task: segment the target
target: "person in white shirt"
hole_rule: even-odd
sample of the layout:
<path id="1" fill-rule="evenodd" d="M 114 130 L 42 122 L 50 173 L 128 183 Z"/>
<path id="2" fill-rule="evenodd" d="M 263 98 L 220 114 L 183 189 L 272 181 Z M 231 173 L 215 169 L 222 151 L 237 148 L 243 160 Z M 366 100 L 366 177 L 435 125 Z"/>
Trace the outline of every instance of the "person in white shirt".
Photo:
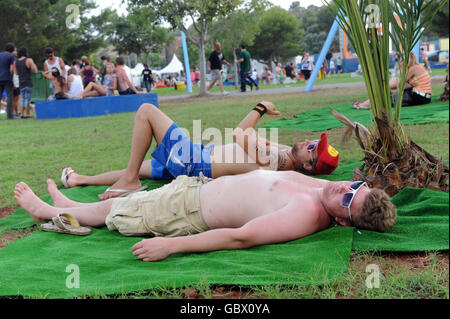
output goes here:
<path id="1" fill-rule="evenodd" d="M 81 94 L 83 90 L 83 82 L 81 77 L 77 72 L 75 68 L 70 68 L 67 73 L 68 75 L 67 81 L 69 90 L 68 95 L 71 97 L 77 96 Z"/>

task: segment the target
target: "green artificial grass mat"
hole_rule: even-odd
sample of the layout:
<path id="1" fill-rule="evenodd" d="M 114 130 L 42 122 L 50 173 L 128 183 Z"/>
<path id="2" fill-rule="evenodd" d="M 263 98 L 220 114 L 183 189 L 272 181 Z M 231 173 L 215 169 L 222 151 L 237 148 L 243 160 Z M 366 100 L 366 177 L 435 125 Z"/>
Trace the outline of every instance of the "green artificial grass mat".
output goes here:
<path id="1" fill-rule="evenodd" d="M 111 232 L 105 227 L 93 230 L 91 235 L 82 237 L 38 231 L 29 236 L 13 242 L 0 251 L 0 296 L 13 296 L 18 295 L 30 297 L 65 298 L 80 296 L 98 296 L 122 294 L 158 288 L 177 288 L 199 284 L 236 285 L 242 286 L 257 285 L 295 285 L 300 286 L 324 284 L 343 274 L 348 267 L 351 250 L 364 251 L 371 250 L 384 251 L 448 250 L 448 194 L 431 190 L 407 188 L 392 198 L 398 209 L 398 221 L 392 230 L 383 234 L 367 231 L 358 231 L 353 228 L 336 226 L 304 238 L 286 243 L 261 246 L 243 250 L 229 250 L 204 253 L 176 254 L 162 261 L 150 263 L 141 261 L 132 255 L 131 247 L 143 238 L 135 237 L 125 237 L 116 232 Z M 94 202 L 107 186 L 91 186 L 62 189 L 63 193 L 71 199 L 83 202 Z M 8 217 L 0 220 L 0 232 L 33 226 L 34 222 L 24 210 L 20 209 Z M 360 162 L 342 162 L 332 175 L 319 177 L 334 180 L 351 180 L 353 168 L 360 166 Z M 66 284 L 71 274 L 70 264 L 79 268 L 80 288 L 68 288 Z M 152 189 L 165 185 L 165 181 L 146 180 L 142 182 Z M 40 198 L 52 205 L 49 194 Z"/>
<path id="2" fill-rule="evenodd" d="M 12 243 L 0 251 L 0 296 L 21 295 L 31 297 L 66 298 L 81 296 L 99 296 L 111 294 L 122 294 L 156 288 L 175 288 L 198 284 L 243 285 L 296 285 L 323 284 L 344 273 L 348 266 L 352 242 L 353 228 L 334 227 L 299 240 L 282 244 L 266 245 L 243 250 L 233 250 L 186 254 L 175 254 L 162 261 L 150 263 L 141 261 L 132 255 L 131 247 L 143 238 L 135 237 L 125 237 L 116 232 L 111 232 L 106 228 L 96 229 L 88 236 L 81 237 L 40 231 Z M 89 186 L 61 190 L 72 199 L 85 202 L 95 201 L 97 194 L 101 193 L 107 188 L 102 186 Z M 3 230 L 19 227 L 30 226 L 35 223 L 19 209 L 16 213 L 0 221 Z M 65 272 L 69 265 L 75 265 L 79 268 L 80 288 L 67 288 L 66 281 L 71 272 Z M 161 186 L 165 182 L 143 181 L 152 188 Z M 42 199 L 51 203 L 51 199 L 46 194 Z"/>
<path id="3" fill-rule="evenodd" d="M 276 120 L 266 124 L 264 128 L 283 128 L 292 129 L 300 131 L 310 131 L 314 132 L 328 130 L 330 129 L 344 127 L 345 125 L 340 122 L 331 114 L 330 110 L 333 109 L 343 114 L 349 118 L 366 126 L 370 125 L 373 119 L 370 110 L 357 110 L 353 109 L 351 104 L 345 104 L 341 105 L 333 105 L 301 113 L 295 118 L 284 118 Z M 432 98 L 432 102 L 430 104 L 411 107 L 403 107 L 401 111 L 401 120 L 404 125 L 413 125 L 440 122 L 449 122 L 449 102 L 437 102 L 438 96 Z"/>

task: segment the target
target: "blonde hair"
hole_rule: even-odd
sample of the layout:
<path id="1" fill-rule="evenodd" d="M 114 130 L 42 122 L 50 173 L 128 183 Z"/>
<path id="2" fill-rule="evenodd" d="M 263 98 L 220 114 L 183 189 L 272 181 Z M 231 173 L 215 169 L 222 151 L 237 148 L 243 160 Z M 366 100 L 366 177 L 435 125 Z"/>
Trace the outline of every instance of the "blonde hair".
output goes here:
<path id="1" fill-rule="evenodd" d="M 412 51 L 410 54 L 410 56 L 408 66 L 409 67 L 413 66 L 414 65 L 418 64 L 417 57 Z"/>
<path id="2" fill-rule="evenodd" d="M 392 228 L 395 223 L 397 214 L 396 207 L 392 203 L 390 198 L 382 189 L 373 188 L 367 196 L 362 207 L 361 213 L 352 217 L 353 225 L 358 228 L 381 232 L 385 232 Z"/>

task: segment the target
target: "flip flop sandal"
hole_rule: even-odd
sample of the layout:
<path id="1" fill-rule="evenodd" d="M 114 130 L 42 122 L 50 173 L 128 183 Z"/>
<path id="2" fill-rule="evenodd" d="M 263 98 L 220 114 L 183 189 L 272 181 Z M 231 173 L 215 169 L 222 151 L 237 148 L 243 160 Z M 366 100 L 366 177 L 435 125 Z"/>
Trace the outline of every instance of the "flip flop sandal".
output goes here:
<path id="1" fill-rule="evenodd" d="M 54 232 L 82 236 L 91 234 L 91 229 L 88 227 L 81 226 L 75 217 L 67 213 L 61 213 L 54 217 L 53 217 L 51 221 L 47 223 L 40 226 L 43 231 Z"/>
<path id="2" fill-rule="evenodd" d="M 107 188 L 104 193 L 109 192 L 123 193 L 118 196 L 115 197 L 125 197 L 133 193 L 135 193 L 141 191 L 142 191 L 148 188 L 149 187 L 145 185 L 135 190 L 117 189 Z"/>
<path id="3" fill-rule="evenodd" d="M 75 171 L 73 169 L 65 168 L 64 168 L 62 172 L 61 179 L 61 181 L 63 185 L 65 188 L 69 188 L 68 183 L 67 185 L 67 180 L 70 174 L 71 174 Z"/>

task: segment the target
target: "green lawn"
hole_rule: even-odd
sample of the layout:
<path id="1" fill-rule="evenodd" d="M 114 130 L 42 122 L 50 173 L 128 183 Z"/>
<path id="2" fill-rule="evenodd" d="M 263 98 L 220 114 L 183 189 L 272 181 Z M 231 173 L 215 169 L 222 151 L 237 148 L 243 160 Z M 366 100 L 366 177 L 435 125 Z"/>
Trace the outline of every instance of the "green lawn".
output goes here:
<path id="1" fill-rule="evenodd" d="M 363 82 L 363 77 L 352 77 L 350 73 L 344 73 L 342 74 L 338 74 L 328 75 L 325 79 L 321 79 L 317 78 L 313 86 L 321 85 L 334 84 L 340 83 Z M 154 89 L 152 92 L 156 93 L 160 96 L 175 95 L 182 95 L 189 94 L 186 87 L 184 88 L 186 89 L 178 91 L 173 88 L 162 88 Z M 261 89 L 268 89 L 290 87 L 303 87 L 306 85 L 303 79 L 296 83 L 286 84 L 261 84 Z M 445 69 L 433 69 L 431 76 L 445 76 Z M 225 86 L 225 91 L 232 92 L 238 90 L 233 86 Z M 199 87 L 194 86 L 192 89 L 192 94 L 197 94 L 201 91 Z M 216 84 L 211 90 L 211 92 L 220 92 L 219 88 Z"/>
<path id="2" fill-rule="evenodd" d="M 0 208 L 16 208 L 13 192 L 15 184 L 20 181 L 28 183 L 38 196 L 47 193 L 45 182 L 47 178 L 54 178 L 61 187 L 59 180 L 62 168 L 70 165 L 78 172 L 84 174 L 95 174 L 106 171 L 125 168 L 128 160 L 134 113 L 123 113 L 97 117 L 48 120 L 39 120 L 33 119 L 6 121 L 4 115 L 0 116 L 1 161 L 0 188 Z M 325 287 L 314 286 L 306 288 L 266 287 L 227 287 L 225 292 L 219 289 L 222 296 L 238 291 L 242 296 L 278 298 L 344 298 L 348 297 L 365 298 L 449 298 L 448 289 L 448 253 L 443 255 L 430 252 L 421 257 L 426 262 L 423 267 L 408 266 L 399 261 L 387 259 L 382 255 L 364 254 L 353 254 L 350 267 L 345 276 Z M 202 122 L 202 130 L 211 127 L 216 127 L 223 131 L 226 128 L 234 128 L 256 103 L 263 99 L 273 101 L 283 116 L 287 116 L 333 104 L 348 103 L 366 98 L 365 88 L 317 90 L 310 93 L 293 93 L 258 96 L 239 96 L 199 98 L 191 98 L 180 101 L 166 101 L 161 104 L 161 109 L 181 126 L 187 128 L 192 134 L 192 121 L 199 118 Z M 449 157 L 449 131 L 448 122 L 427 125 L 407 126 L 406 129 L 414 141 L 432 153 L 448 161 Z M 344 129 L 328 130 L 329 142 L 340 151 L 342 162 L 362 159 L 363 154 L 355 140 L 351 139 L 347 144 L 341 144 L 341 139 Z M 365 269 L 360 265 L 374 259 L 383 264 L 386 269 L 383 280 L 383 289 L 374 289 L 369 291 L 364 287 Z M 319 134 L 310 132 L 300 132 L 284 129 L 279 129 L 279 143 L 291 144 L 297 140 L 317 138 Z M 155 291 L 116 297 L 135 298 L 145 297 L 158 298 L 176 298 L 184 295 L 182 290 Z M 192 287 L 200 294 L 206 297 L 214 295 L 217 287 L 207 287 L 200 285 Z M 434 95 L 440 95 L 443 89 L 442 84 L 434 84 L 433 89 Z M 277 118 L 265 115 L 258 127 Z"/>

